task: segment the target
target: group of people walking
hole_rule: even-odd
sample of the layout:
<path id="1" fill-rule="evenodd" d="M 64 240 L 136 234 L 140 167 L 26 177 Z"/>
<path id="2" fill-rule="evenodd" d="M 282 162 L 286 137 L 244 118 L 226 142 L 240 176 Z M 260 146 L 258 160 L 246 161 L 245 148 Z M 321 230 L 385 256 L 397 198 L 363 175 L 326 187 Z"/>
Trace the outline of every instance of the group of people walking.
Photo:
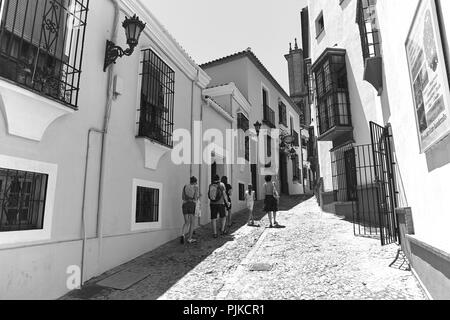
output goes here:
<path id="1" fill-rule="evenodd" d="M 210 211 L 214 238 L 218 238 L 219 234 L 224 235 L 228 234 L 232 225 L 232 187 L 228 182 L 228 178 L 216 175 L 208 189 L 208 197 L 210 204 Z M 183 226 L 182 233 L 180 240 L 183 245 L 186 242 L 192 244 L 198 241 L 193 239 L 195 223 L 195 218 L 197 216 L 200 224 L 201 209 L 200 202 L 201 197 L 197 177 L 190 177 L 190 183 L 184 186 L 182 193 L 182 197 L 183 203 L 182 210 L 185 222 Z M 266 176 L 263 188 L 265 196 L 264 203 L 264 211 L 268 213 L 270 224 L 269 228 L 278 227 L 279 225 L 276 219 L 278 208 L 278 204 L 280 197 L 275 184 L 272 180 L 272 176 Z M 250 184 L 245 194 L 246 206 L 249 214 L 247 224 L 250 226 L 255 226 L 255 221 L 253 212 L 255 200 L 255 192 Z"/>

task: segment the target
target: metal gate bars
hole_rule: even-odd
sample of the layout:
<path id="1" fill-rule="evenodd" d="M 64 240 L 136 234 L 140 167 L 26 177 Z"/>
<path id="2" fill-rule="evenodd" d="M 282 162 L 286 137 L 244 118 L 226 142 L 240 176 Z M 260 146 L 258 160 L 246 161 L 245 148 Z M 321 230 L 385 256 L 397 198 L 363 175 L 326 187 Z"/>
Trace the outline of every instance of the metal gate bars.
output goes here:
<path id="1" fill-rule="evenodd" d="M 378 198 L 378 206 L 380 221 L 380 228 L 382 245 L 387 245 L 400 241 L 398 224 L 395 211 L 398 205 L 398 193 L 396 189 L 395 174 L 395 162 L 393 150 L 393 139 L 390 126 L 383 127 L 373 122 L 370 122 L 371 133 L 374 164 Z"/>
<path id="2" fill-rule="evenodd" d="M 397 220 L 395 214 L 395 209 L 397 205 L 397 196 L 395 178 L 395 165 L 392 144 L 392 137 L 389 127 L 384 128 L 372 122 L 370 123 L 372 143 L 368 145 L 355 146 L 351 144 L 346 145 L 332 152 L 332 161 L 333 179 L 335 194 L 335 202 L 351 204 L 354 230 L 355 235 L 369 237 L 380 238 L 383 246 L 399 241 Z"/>

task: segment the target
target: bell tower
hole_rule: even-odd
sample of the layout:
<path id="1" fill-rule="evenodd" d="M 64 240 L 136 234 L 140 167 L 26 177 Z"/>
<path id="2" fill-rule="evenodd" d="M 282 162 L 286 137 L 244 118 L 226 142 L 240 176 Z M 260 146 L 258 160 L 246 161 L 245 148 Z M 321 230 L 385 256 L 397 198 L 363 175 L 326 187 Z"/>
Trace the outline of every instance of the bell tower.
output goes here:
<path id="1" fill-rule="evenodd" d="M 309 105 L 308 100 L 308 91 L 306 79 L 305 74 L 305 67 L 304 54 L 302 49 L 298 47 L 297 39 L 295 39 L 294 49 L 292 47 L 292 43 L 290 43 L 289 48 L 289 53 L 285 57 L 288 63 L 289 82 L 290 92 L 290 96 L 299 108 L 303 114 L 302 117 L 302 124 L 306 126 L 310 125 L 311 118 Z"/>

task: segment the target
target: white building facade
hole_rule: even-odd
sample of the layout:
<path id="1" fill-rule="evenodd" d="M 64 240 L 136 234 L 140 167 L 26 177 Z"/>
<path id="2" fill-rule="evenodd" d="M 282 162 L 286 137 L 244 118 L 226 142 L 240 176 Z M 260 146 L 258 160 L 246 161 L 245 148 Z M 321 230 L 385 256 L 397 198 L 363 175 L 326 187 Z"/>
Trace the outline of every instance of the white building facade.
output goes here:
<path id="1" fill-rule="evenodd" d="M 445 200 L 447 185 L 450 178 L 450 148 L 448 116 L 450 111 L 449 88 L 449 64 L 448 43 L 450 23 L 450 5 L 445 1 L 424 0 L 410 1 L 403 0 L 391 1 L 385 0 L 371 1 L 347 0 L 341 1 L 316 0 L 308 2 L 309 28 L 303 28 L 303 33 L 309 35 L 311 46 L 311 62 L 314 79 L 313 120 L 318 138 L 320 176 L 323 180 L 321 198 L 323 208 L 346 216 L 354 221 L 362 235 L 378 235 L 384 245 L 400 242 L 415 274 L 431 298 L 446 299 L 450 298 L 450 240 L 447 228 L 450 222 L 450 212 Z"/>
<path id="2" fill-rule="evenodd" d="M 58 298 L 73 288 L 68 285 L 68 277 L 80 274 L 83 282 L 151 250 L 179 236 L 183 222 L 180 199 L 182 187 L 192 175 L 199 176 L 199 167 L 192 164 L 177 165 L 171 161 L 171 152 L 175 144 L 173 132 L 179 129 L 191 130 L 195 120 L 199 120 L 203 102 L 202 91 L 210 81 L 209 76 L 199 68 L 140 1 L 77 0 L 63 1 L 63 5 L 52 8 L 54 1 L 35 1 L 26 8 L 28 1 L 2 0 L 0 4 L 0 271 L 0 299 L 47 299 Z M 120 58 L 103 72 L 106 40 L 111 40 L 123 48 L 128 47 L 122 22 L 136 13 L 146 26 L 132 56 Z M 28 15 L 35 14 L 44 20 L 53 22 L 53 28 L 45 28 L 41 20 L 33 25 Z"/>
<path id="3" fill-rule="evenodd" d="M 233 128 L 254 131 L 249 136 L 250 140 L 247 147 L 241 144 L 242 149 L 247 148 L 247 160 L 246 165 L 237 166 L 233 174 L 234 190 L 238 185 L 250 184 L 256 188 L 258 199 L 263 199 L 263 187 L 265 175 L 271 175 L 283 194 L 290 195 L 305 194 L 305 189 L 302 180 L 303 155 L 300 134 L 303 129 L 300 123 L 300 110 L 251 50 L 247 50 L 201 65 L 202 69 L 211 77 L 210 87 L 204 93 L 229 111 L 235 121 Z M 289 136 L 294 138 L 293 142 L 288 145 L 292 148 L 280 150 L 280 145 L 282 141 L 276 130 L 280 132 L 282 136 Z M 256 131 L 254 125 L 258 122 L 262 124 L 260 131 L 268 134 L 261 134 L 259 138 L 255 135 Z M 267 158 L 267 164 L 260 160 Z M 255 156 L 260 153 L 259 159 Z M 232 102 L 236 100 L 240 103 Z"/>

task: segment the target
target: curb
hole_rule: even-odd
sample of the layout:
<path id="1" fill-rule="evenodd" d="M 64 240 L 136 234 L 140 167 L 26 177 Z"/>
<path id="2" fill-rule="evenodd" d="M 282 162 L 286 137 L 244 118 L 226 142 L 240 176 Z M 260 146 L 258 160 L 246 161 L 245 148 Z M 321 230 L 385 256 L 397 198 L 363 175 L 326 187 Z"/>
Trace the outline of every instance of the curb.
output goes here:
<path id="1" fill-rule="evenodd" d="M 246 268 L 256 253 L 260 248 L 265 239 L 269 233 L 269 229 L 265 229 L 261 234 L 258 240 L 254 246 L 247 255 L 241 262 L 233 273 L 227 280 L 222 288 L 218 293 L 215 298 L 215 300 L 227 300 L 227 296 L 229 295 L 231 290 L 235 287 L 234 284 L 238 281 L 240 277 L 246 270 Z"/>

